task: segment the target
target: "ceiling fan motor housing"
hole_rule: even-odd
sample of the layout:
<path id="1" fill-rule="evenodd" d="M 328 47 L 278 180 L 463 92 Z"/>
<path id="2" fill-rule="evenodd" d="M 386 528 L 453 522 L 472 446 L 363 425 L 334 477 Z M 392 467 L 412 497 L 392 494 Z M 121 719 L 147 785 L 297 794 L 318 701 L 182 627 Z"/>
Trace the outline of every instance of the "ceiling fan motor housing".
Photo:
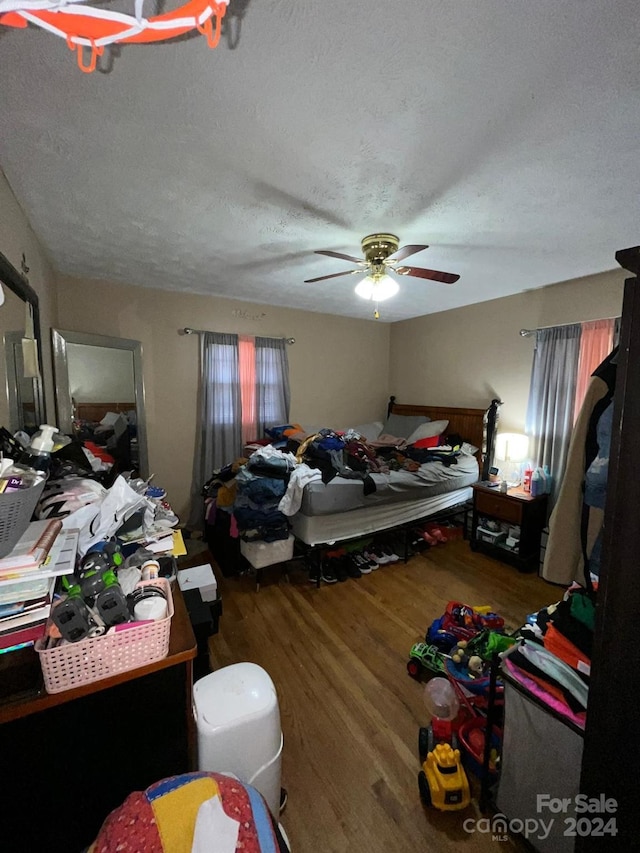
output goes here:
<path id="1" fill-rule="evenodd" d="M 363 238 L 361 244 L 363 253 L 367 262 L 371 264 L 382 264 L 384 260 L 397 251 L 399 246 L 399 238 L 392 234 L 373 234 Z"/>

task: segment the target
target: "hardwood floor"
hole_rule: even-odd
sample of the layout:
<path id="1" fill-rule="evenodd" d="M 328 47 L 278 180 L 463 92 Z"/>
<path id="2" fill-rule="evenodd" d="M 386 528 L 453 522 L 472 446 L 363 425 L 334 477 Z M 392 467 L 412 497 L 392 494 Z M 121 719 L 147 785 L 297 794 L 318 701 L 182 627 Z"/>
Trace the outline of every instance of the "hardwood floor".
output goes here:
<path id="1" fill-rule="evenodd" d="M 454 850 L 463 845 L 470 850 L 496 850 L 490 834 L 464 832 L 463 819 L 481 817 L 475 802 L 463 812 L 443 813 L 422 807 L 417 788 L 418 759 L 417 746 L 418 728 L 428 722 L 422 698 L 423 687 L 406 674 L 406 662 L 411 645 L 422 638 L 430 622 L 441 614 L 450 599 L 474 605 L 489 604 L 514 628 L 522 623 L 526 614 L 558 599 L 562 591 L 533 575 L 524 575 L 483 555 L 472 553 L 466 542 L 458 541 L 436 547 L 403 563 L 384 567 L 360 579 L 315 589 L 301 567 L 293 569 L 288 583 L 277 567 L 265 570 L 259 593 L 251 576 L 225 579 L 217 572 L 223 604 L 220 632 L 209 640 L 211 665 L 214 669 L 240 661 L 253 661 L 268 670 L 278 692 L 284 737 L 283 782 L 290 796 L 282 821 L 295 853 L 413 853 Z M 515 849 L 504 842 L 499 849 Z"/>

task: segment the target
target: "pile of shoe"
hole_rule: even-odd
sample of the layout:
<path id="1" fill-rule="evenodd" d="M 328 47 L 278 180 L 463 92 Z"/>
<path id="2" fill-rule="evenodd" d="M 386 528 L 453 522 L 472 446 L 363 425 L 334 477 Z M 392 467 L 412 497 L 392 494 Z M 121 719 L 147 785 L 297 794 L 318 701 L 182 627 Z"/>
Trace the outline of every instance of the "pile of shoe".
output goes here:
<path id="1" fill-rule="evenodd" d="M 321 561 L 320 576 L 322 581 L 329 584 L 345 581 L 350 578 L 357 579 L 376 570 L 381 566 L 397 562 L 400 558 L 390 545 L 385 543 L 370 543 L 364 546 L 348 547 L 341 547 L 325 552 Z M 317 568 L 310 570 L 309 577 L 310 582 L 317 583 Z"/>
<path id="2" fill-rule="evenodd" d="M 395 540 L 391 535 L 386 535 L 381 538 L 376 539 L 372 545 L 366 550 L 380 566 L 395 563 L 401 560 L 400 553 L 404 553 L 404 544 Z"/>

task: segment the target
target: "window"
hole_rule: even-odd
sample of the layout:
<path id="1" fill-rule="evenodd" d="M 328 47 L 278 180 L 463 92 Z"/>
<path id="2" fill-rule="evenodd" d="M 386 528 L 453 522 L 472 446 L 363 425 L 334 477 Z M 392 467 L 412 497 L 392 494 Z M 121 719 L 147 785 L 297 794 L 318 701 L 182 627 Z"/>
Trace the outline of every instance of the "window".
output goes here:
<path id="1" fill-rule="evenodd" d="M 201 335 L 200 344 L 201 373 L 199 426 L 197 437 L 192 494 L 194 513 L 203 485 L 213 472 L 232 462 L 241 455 L 244 444 L 249 440 L 263 438 L 265 427 L 288 423 L 290 395 L 286 341 L 282 339 L 207 332 Z"/>

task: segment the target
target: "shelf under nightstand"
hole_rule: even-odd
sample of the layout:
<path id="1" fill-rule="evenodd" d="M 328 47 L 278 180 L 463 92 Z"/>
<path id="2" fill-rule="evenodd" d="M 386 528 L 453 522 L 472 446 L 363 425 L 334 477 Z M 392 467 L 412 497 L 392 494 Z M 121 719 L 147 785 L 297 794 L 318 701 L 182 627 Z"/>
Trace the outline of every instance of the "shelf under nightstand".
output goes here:
<path id="1" fill-rule="evenodd" d="M 521 572 L 538 570 L 539 562 L 541 533 L 546 523 L 548 498 L 546 494 L 533 497 L 519 488 L 511 488 L 505 493 L 478 483 L 473 486 L 473 508 L 470 547 L 475 551 L 480 551 L 514 566 Z M 518 544 L 514 547 L 506 546 L 507 532 L 509 528 L 519 529 Z M 481 518 L 497 523 L 498 531 L 487 531 L 480 523 Z"/>

